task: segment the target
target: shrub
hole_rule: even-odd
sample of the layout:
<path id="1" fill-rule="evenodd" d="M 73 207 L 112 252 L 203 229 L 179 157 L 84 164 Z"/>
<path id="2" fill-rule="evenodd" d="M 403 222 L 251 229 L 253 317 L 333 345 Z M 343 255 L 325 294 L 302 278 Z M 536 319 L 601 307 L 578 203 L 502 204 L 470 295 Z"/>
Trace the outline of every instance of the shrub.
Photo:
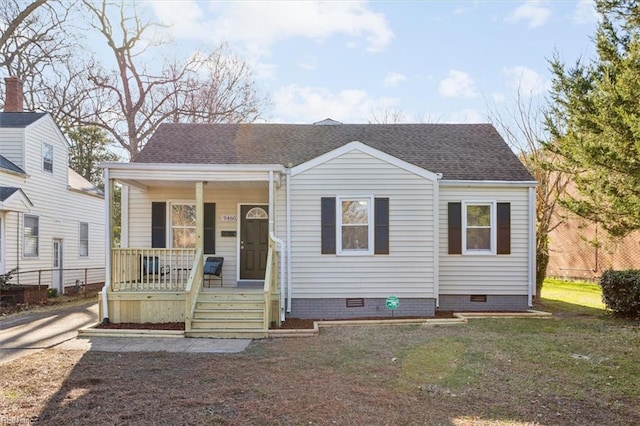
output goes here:
<path id="1" fill-rule="evenodd" d="M 15 268 L 11 270 L 4 274 L 0 274 L 0 289 L 3 289 L 9 287 L 12 276 L 17 270 L 17 268 Z"/>
<path id="2" fill-rule="evenodd" d="M 48 298 L 54 298 L 58 296 L 58 290 L 55 288 L 48 288 L 47 290 L 47 294 Z"/>
<path id="3" fill-rule="evenodd" d="M 600 282 L 602 289 L 602 298 L 607 307 L 613 311 L 617 315 L 629 317 L 640 317 L 640 270 L 626 270 L 620 271 L 608 270 L 603 273 Z"/>

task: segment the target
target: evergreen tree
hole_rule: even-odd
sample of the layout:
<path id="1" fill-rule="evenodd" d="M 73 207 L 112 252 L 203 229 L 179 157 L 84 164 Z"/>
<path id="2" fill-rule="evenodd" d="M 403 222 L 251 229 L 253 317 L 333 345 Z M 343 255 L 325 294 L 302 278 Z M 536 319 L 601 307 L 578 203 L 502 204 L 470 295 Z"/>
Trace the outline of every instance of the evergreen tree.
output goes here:
<path id="1" fill-rule="evenodd" d="M 553 77 L 551 93 L 552 106 L 545 120 L 552 137 L 547 148 L 558 154 L 560 158 L 549 165 L 557 170 L 569 173 L 576 185 L 577 193 L 562 199 L 568 209 L 580 216 L 598 222 L 613 235 L 622 236 L 635 229 L 640 228 L 640 6 L 635 0 L 596 0 L 596 6 L 601 19 L 594 39 L 598 55 L 593 60 L 586 62 L 579 60 L 573 67 L 567 67 L 556 55 L 551 62 Z"/>

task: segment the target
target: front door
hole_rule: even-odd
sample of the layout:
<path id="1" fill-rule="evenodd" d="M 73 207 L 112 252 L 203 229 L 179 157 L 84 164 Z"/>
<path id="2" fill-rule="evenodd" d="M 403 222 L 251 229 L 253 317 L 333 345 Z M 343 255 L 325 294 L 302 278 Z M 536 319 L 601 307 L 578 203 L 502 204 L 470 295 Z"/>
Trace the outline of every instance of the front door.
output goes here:
<path id="1" fill-rule="evenodd" d="M 52 284 L 52 288 L 57 289 L 60 296 L 64 293 L 63 282 L 63 244 L 61 239 L 53 239 L 53 261 Z"/>
<path id="2" fill-rule="evenodd" d="M 251 280 L 264 280 L 265 276 L 268 247 L 268 207 L 261 205 L 241 205 L 240 238 L 240 279 Z"/>

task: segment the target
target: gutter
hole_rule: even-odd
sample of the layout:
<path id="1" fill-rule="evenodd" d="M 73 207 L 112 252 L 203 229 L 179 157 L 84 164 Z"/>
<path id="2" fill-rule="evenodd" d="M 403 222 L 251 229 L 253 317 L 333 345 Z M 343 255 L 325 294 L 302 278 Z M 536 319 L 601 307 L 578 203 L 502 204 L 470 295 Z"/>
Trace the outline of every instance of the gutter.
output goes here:
<path id="1" fill-rule="evenodd" d="M 104 197 L 106 209 L 105 210 L 105 238 L 107 249 L 105 255 L 106 264 L 105 275 L 105 284 L 102 289 L 102 303 L 103 317 L 102 324 L 109 324 L 108 302 L 107 297 L 111 282 L 111 224 L 111 212 L 112 208 L 110 204 L 112 194 L 109 176 L 109 169 L 105 167 L 104 172 L 105 192 Z"/>
<path id="2" fill-rule="evenodd" d="M 280 317 L 283 322 L 285 318 L 284 305 L 285 290 L 284 285 L 284 273 L 285 269 L 284 260 L 284 242 L 274 234 L 274 222 L 273 217 L 275 216 L 274 205 L 274 200 L 275 196 L 274 189 L 274 173 L 272 169 L 269 173 L 269 220 L 268 224 L 269 230 L 269 237 L 278 244 L 278 250 L 280 253 L 280 306 Z"/>

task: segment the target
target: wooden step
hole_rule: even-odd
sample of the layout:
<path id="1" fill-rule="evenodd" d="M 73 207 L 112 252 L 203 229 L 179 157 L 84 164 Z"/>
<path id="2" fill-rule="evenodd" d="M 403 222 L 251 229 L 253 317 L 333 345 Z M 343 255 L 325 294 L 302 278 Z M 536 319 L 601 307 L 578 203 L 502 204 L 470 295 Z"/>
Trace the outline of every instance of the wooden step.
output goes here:
<path id="1" fill-rule="evenodd" d="M 226 302 L 220 301 L 197 301 L 195 310 L 209 310 L 222 309 L 239 310 L 243 310 L 264 309 L 264 302 L 244 301 L 230 301 Z"/>
<path id="2" fill-rule="evenodd" d="M 226 308 L 202 309 L 196 309 L 194 313 L 194 319 L 211 319 L 215 320 L 234 319 L 240 319 L 244 318 L 249 319 L 257 319 L 262 320 L 264 316 L 264 308 L 241 309 L 243 310 L 236 309 L 232 309 L 224 307 Z"/>
<path id="3" fill-rule="evenodd" d="M 196 319 L 194 318 L 191 323 L 192 329 L 208 329 L 210 330 L 239 329 L 262 330 L 264 323 L 263 319 L 244 319 L 246 318 L 234 319 L 227 318 L 221 319 Z"/>
<path id="4" fill-rule="evenodd" d="M 259 331 L 251 329 L 245 330 L 241 329 L 225 330 L 210 330 L 202 329 L 200 330 L 192 330 L 184 333 L 186 337 L 199 338 L 233 338 L 254 339 L 267 338 L 267 333 L 263 331 Z"/>
<path id="5" fill-rule="evenodd" d="M 198 294 L 198 301 L 263 301 L 264 299 L 264 294 L 261 292 L 232 292 L 218 293 L 202 292 Z"/>

